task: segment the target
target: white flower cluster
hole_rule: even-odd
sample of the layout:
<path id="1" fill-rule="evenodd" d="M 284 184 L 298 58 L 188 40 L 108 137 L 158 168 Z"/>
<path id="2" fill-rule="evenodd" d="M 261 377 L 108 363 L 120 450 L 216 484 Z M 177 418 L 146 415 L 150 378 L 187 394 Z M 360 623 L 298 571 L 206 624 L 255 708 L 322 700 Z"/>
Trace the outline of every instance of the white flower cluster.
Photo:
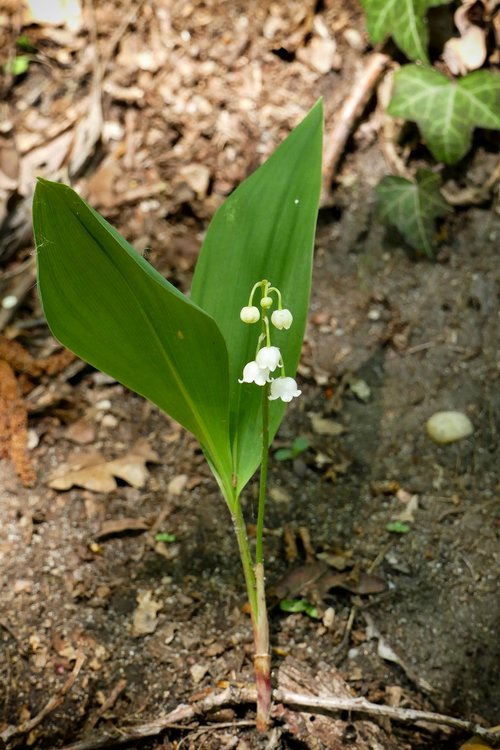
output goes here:
<path id="1" fill-rule="evenodd" d="M 263 331 L 258 343 L 265 341 L 267 345 L 258 349 L 254 360 L 246 364 L 243 370 L 243 376 L 238 383 L 253 383 L 259 386 L 263 386 L 270 382 L 269 400 L 280 399 L 285 402 L 289 402 L 301 394 L 294 379 L 285 375 L 283 360 L 279 348 L 271 345 L 267 312 L 274 302 L 269 293 L 277 293 L 279 308 L 271 313 L 271 322 L 275 328 L 288 330 L 292 325 L 293 317 L 290 311 L 281 307 L 281 293 L 267 281 L 263 280 L 255 285 L 252 290 L 248 306 L 243 307 L 240 312 L 240 319 L 245 323 L 251 324 L 261 320 L 261 314 L 258 308 L 252 304 L 253 296 L 257 288 L 261 288 L 262 296 L 260 303 L 263 313 L 262 321 Z M 270 374 L 275 372 L 278 367 L 281 371 L 281 376 L 271 378 Z"/>

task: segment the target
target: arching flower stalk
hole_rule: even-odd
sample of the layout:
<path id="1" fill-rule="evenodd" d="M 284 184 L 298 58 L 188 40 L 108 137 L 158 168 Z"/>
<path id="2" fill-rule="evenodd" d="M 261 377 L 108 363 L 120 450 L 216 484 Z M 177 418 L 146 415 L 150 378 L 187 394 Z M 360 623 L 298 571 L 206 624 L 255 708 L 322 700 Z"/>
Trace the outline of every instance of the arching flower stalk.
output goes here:
<path id="1" fill-rule="evenodd" d="M 257 727 L 263 730 L 268 727 L 272 692 L 270 675 L 271 671 L 269 640 L 269 630 L 265 594 L 263 542 L 263 534 L 269 447 L 269 401 L 280 399 L 287 403 L 301 394 L 294 379 L 286 376 L 284 364 L 280 348 L 272 344 L 271 325 L 279 330 L 288 330 L 293 322 L 292 312 L 282 306 L 282 296 L 280 291 L 267 280 L 256 282 L 251 291 L 247 306 L 243 307 L 240 313 L 240 319 L 245 323 L 252 324 L 261 320 L 261 332 L 258 338 L 255 358 L 244 366 L 242 378 L 237 382 L 257 385 L 262 388 L 262 446 L 254 573 L 255 577 L 256 593 L 252 614 L 255 648 L 254 663 L 257 697 Z M 260 303 L 261 313 L 254 303 L 254 296 L 259 290 L 261 295 Z M 271 313 L 269 322 L 269 313 L 276 300 L 277 308 Z"/>

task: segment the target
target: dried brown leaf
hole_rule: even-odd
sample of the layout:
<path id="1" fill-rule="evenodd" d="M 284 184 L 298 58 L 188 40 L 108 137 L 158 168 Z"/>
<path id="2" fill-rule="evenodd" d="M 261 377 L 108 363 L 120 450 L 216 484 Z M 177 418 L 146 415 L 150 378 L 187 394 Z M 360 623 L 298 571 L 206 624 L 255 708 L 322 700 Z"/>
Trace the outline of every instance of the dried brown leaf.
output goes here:
<path id="1" fill-rule="evenodd" d="M 73 456 L 67 463 L 61 465 L 51 476 L 48 483 L 53 489 L 62 490 L 67 490 L 74 486 L 82 487 L 89 490 L 108 493 L 117 488 L 116 477 L 125 481 L 133 487 L 140 488 L 144 486 L 148 476 L 147 462 L 159 462 L 159 456 L 151 449 L 145 440 L 141 440 L 127 453 L 119 459 L 108 461 L 99 454 L 95 452 Z"/>
<path id="2" fill-rule="evenodd" d="M 150 525 L 145 518 L 123 518 L 121 519 L 104 521 L 94 538 L 101 539 L 111 536 L 124 534 L 128 532 L 134 532 L 149 530 Z"/>
<path id="3" fill-rule="evenodd" d="M 138 637 L 153 633 L 156 629 L 158 622 L 158 611 L 162 609 L 163 603 L 153 600 L 151 590 L 146 590 L 138 593 L 137 599 L 138 605 L 133 614 L 132 635 Z"/>

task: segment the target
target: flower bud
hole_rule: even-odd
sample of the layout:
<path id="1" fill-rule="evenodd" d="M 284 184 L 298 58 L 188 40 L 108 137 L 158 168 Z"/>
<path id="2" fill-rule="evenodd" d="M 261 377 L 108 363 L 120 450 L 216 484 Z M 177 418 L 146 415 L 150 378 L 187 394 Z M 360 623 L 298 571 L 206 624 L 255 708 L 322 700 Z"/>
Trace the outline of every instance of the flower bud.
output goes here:
<path id="1" fill-rule="evenodd" d="M 263 309 L 267 309 L 271 307 L 273 303 L 273 302 L 272 298 L 268 296 L 265 296 L 261 298 L 260 304 Z"/>
<path id="2" fill-rule="evenodd" d="M 246 306 L 241 309 L 240 314 L 240 319 L 245 323 L 251 324 L 257 322 L 260 318 L 260 313 L 257 307 L 253 306 Z"/>
<path id="3" fill-rule="evenodd" d="M 288 309 L 283 309 L 279 310 L 276 310 L 272 313 L 271 318 L 271 322 L 277 329 L 281 330 L 283 329 L 288 330 L 291 326 L 293 321 L 293 317 L 291 313 Z"/>

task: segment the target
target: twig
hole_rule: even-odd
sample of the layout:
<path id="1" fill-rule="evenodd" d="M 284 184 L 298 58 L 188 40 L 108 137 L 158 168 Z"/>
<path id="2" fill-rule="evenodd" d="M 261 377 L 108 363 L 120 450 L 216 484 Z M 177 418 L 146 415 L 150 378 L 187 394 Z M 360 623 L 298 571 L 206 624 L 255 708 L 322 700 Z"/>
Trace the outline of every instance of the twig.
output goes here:
<path id="1" fill-rule="evenodd" d="M 350 610 L 348 618 L 341 641 L 336 647 L 333 654 L 336 666 L 343 661 L 348 649 L 354 620 L 357 610 L 356 606 L 353 605 Z"/>
<path id="2" fill-rule="evenodd" d="M 396 721 L 407 724 L 426 722 L 451 727 L 480 737 L 494 746 L 500 743 L 500 734 L 472 722 L 432 712 L 400 708 L 372 703 L 363 698 L 347 698 L 321 697 L 306 695 L 283 689 L 275 689 L 272 696 L 276 702 L 299 708 L 315 709 L 319 712 L 335 713 L 340 712 L 353 712 L 375 716 L 384 716 Z M 221 706 L 251 703 L 255 704 L 256 692 L 254 688 L 244 688 L 229 686 L 219 693 L 213 693 L 193 704 L 181 704 L 165 716 L 150 723 L 122 729 L 120 736 L 94 740 L 89 738 L 65 747 L 61 750 L 99 750 L 103 748 L 117 747 L 138 739 L 155 736 L 172 727 L 178 728 L 179 722 L 192 720 Z"/>
<path id="3" fill-rule="evenodd" d="M 386 74 L 378 87 L 377 92 L 378 108 L 380 112 L 382 121 L 379 132 L 380 144 L 383 153 L 392 173 L 411 180 L 413 175 L 408 168 L 404 160 L 400 155 L 397 146 L 397 142 L 402 125 L 401 121 L 389 115 L 387 111 L 392 95 L 393 87 L 393 69 Z"/>
<path id="4" fill-rule="evenodd" d="M 368 59 L 368 63 L 354 84 L 351 94 L 345 102 L 332 132 L 326 139 L 323 163 L 323 194 L 328 197 L 331 183 L 336 174 L 337 168 L 343 154 L 346 143 L 357 119 L 361 114 L 370 97 L 377 82 L 390 61 L 390 56 L 377 52 Z"/>
<path id="5" fill-rule="evenodd" d="M 63 702 L 67 694 L 72 688 L 76 680 L 82 666 L 86 658 L 80 651 L 76 657 L 75 663 L 72 671 L 65 683 L 55 696 L 51 698 L 38 714 L 36 714 L 33 718 L 22 723 L 17 726 L 10 725 L 5 730 L 0 733 L 0 740 L 6 743 L 11 738 L 16 735 L 26 734 L 43 721 L 45 717 L 59 707 Z"/>
<path id="6" fill-rule="evenodd" d="M 407 709 L 372 703 L 364 698 L 349 698 L 321 697 L 299 694 L 288 690 L 278 689 L 273 692 L 274 699 L 284 704 L 304 708 L 313 708 L 331 712 L 356 712 L 374 716 L 382 716 L 406 724 L 414 724 L 420 722 L 432 723 L 451 727 L 477 736 L 494 745 L 500 744 L 500 733 L 485 728 L 473 722 L 441 714 L 413 709 Z"/>
<path id="7" fill-rule="evenodd" d="M 143 738 L 155 736 L 169 728 L 179 728 L 179 722 L 190 721 L 215 709 L 225 705 L 256 703 L 256 691 L 252 688 L 240 688 L 233 686 L 229 686 L 219 693 L 211 693 L 202 700 L 189 704 L 180 704 L 165 716 L 145 724 L 120 729 L 120 736 L 110 737 L 94 740 L 90 738 L 65 746 L 62 750 L 99 750 L 100 748 L 115 747 Z"/>
<path id="8" fill-rule="evenodd" d="M 451 205 L 459 206 L 466 205 L 479 205 L 488 201 L 491 199 L 491 193 L 500 179 L 500 161 L 498 161 L 494 169 L 488 179 L 480 186 L 471 186 L 455 191 L 444 185 L 439 189 L 447 202 Z"/>
<path id="9" fill-rule="evenodd" d="M 112 690 L 108 697 L 92 718 L 87 722 L 85 729 L 89 731 L 93 729 L 99 720 L 106 711 L 113 706 L 121 692 L 123 691 L 127 684 L 126 679 L 120 679 Z"/>

